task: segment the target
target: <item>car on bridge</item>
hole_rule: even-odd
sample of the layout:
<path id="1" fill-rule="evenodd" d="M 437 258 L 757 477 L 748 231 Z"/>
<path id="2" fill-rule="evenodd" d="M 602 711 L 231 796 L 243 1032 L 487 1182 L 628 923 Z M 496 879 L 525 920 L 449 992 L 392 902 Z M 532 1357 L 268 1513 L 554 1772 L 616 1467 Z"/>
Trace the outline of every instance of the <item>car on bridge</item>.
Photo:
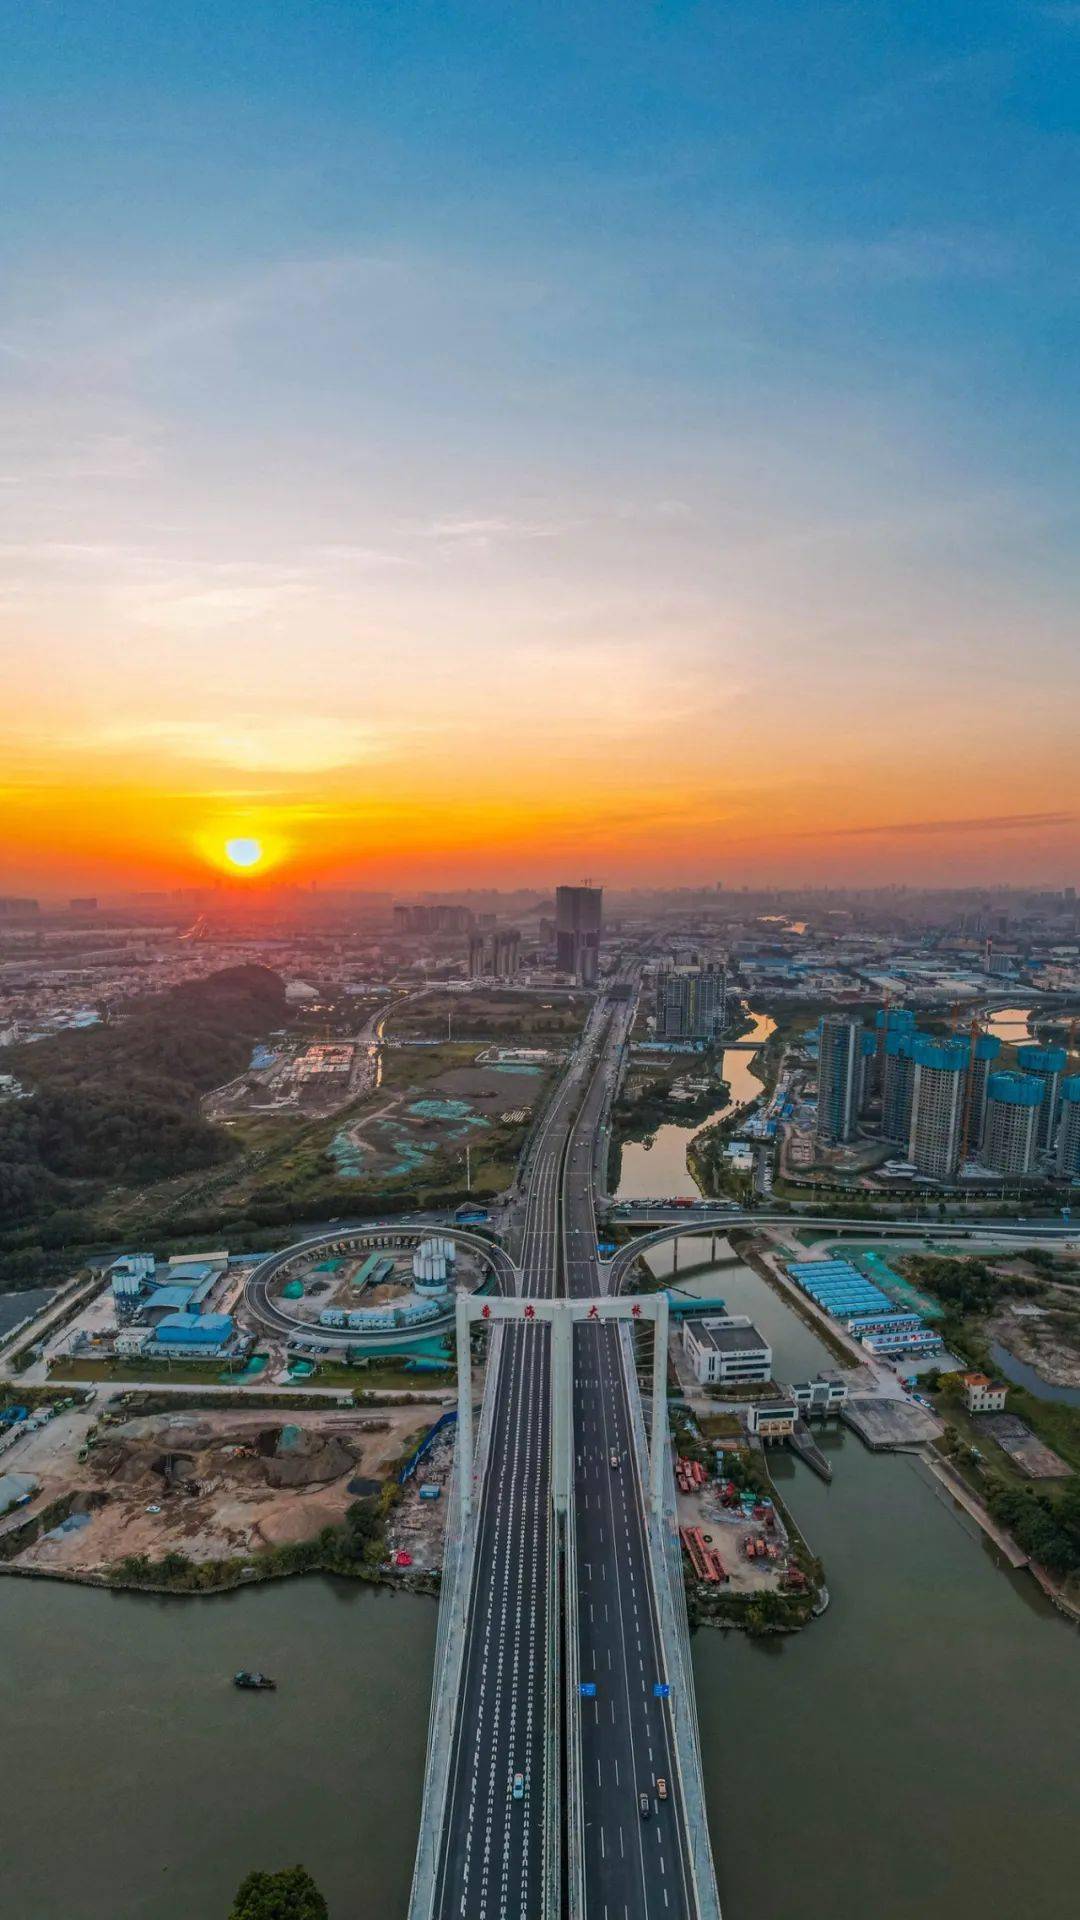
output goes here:
<path id="1" fill-rule="evenodd" d="M 512 1784 L 512 1798 L 516 1801 L 522 1800 L 524 1796 L 524 1777 L 522 1773 L 518 1772 L 513 1775 Z"/>

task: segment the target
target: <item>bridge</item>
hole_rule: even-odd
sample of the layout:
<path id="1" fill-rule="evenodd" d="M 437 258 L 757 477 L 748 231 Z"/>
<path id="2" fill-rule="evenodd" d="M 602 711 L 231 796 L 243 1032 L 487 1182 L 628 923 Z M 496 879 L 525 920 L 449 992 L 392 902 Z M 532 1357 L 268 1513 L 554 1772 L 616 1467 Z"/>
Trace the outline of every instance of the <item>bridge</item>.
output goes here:
<path id="1" fill-rule="evenodd" d="M 628 1318 L 634 1307 L 614 1298 L 598 1261 L 593 1196 L 593 1140 L 614 1087 L 633 1003 L 595 1008 L 576 1054 L 533 1140 L 523 1174 L 527 1203 L 518 1259 L 491 1301 L 463 1299 L 459 1308 L 460 1424 L 457 1473 L 450 1501 L 423 1808 L 410 1908 L 410 1920 L 557 1920 L 557 1916 L 721 1920 L 705 1817 L 662 1386 L 666 1338 L 658 1327 L 654 1351 L 661 1370 L 651 1449 L 645 1429 Z M 473 1445 L 468 1328 L 490 1327 L 484 1399 Z"/>
<path id="2" fill-rule="evenodd" d="M 671 1240 L 776 1224 L 807 1227 L 807 1215 L 728 1206 L 661 1209 L 650 1229 L 602 1262 L 597 1249 L 595 1144 L 615 1088 L 634 1008 L 599 1002 L 531 1145 L 521 1174 L 527 1207 L 517 1257 L 499 1261 L 493 1299 L 461 1299 L 458 1308 L 459 1424 L 457 1472 L 450 1497 L 421 1824 L 409 1920 L 721 1920 L 707 1826 L 666 1418 L 666 1304 L 619 1298 L 631 1266 L 641 1253 Z M 811 1221 L 816 1231 L 997 1239 L 1065 1236 L 1071 1229 L 1032 1223 L 871 1222 L 839 1216 Z M 654 1321 L 653 1444 L 646 1434 L 629 1317 Z M 478 1323 L 490 1329 L 485 1391 L 473 1442 L 471 1338 Z"/>

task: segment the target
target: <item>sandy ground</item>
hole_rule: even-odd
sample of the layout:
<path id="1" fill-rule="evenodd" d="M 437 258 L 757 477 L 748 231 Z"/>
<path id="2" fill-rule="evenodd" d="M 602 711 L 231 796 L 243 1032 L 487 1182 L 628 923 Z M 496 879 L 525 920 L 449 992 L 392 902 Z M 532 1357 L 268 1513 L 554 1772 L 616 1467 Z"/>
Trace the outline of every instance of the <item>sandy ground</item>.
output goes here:
<path id="1" fill-rule="evenodd" d="M 415 1567 L 425 1570 L 439 1570 L 442 1564 L 447 1499 L 449 1495 L 454 1456 L 453 1433 L 442 1434 L 407 1486 L 402 1504 L 394 1511 L 388 1534 L 392 1551 L 403 1549 L 411 1555 Z M 438 1485 L 441 1491 L 438 1501 L 421 1500 L 419 1490 L 424 1485 Z"/>
<path id="2" fill-rule="evenodd" d="M 1043 1314 L 1017 1314 L 1010 1303 L 987 1321 L 987 1332 L 1018 1360 L 1031 1366 L 1051 1386 L 1080 1387 L 1080 1294 L 1077 1290 L 1058 1287 L 1052 1290 L 1054 1308 Z"/>
<path id="3" fill-rule="evenodd" d="M 679 1526 L 700 1526 L 707 1546 L 712 1546 L 719 1554 L 730 1583 L 726 1591 L 732 1594 L 783 1591 L 782 1576 L 788 1563 L 786 1551 L 776 1560 L 760 1559 L 748 1560 L 742 1546 L 748 1536 L 775 1541 L 786 1549 L 786 1535 L 779 1514 L 773 1530 L 755 1521 L 746 1522 L 740 1510 L 736 1515 L 722 1506 L 716 1483 L 708 1483 L 693 1496 L 677 1492 L 676 1501 Z"/>
<path id="4" fill-rule="evenodd" d="M 93 1416 L 64 1414 L 28 1441 L 17 1470 L 37 1472 L 43 1484 L 38 1506 L 62 1493 L 76 1492 L 76 1508 L 90 1513 L 88 1524 L 54 1538 L 45 1536 L 22 1554 L 17 1564 L 92 1572 L 135 1552 L 155 1558 L 174 1548 L 194 1559 L 209 1559 L 313 1537 L 324 1525 L 339 1523 L 357 1493 L 356 1482 L 380 1483 L 412 1439 L 430 1425 L 430 1411 L 409 1406 L 372 1410 L 182 1412 L 103 1426 L 85 1463 L 77 1458 Z M 300 1430 L 296 1446 L 278 1444 L 284 1426 Z"/>

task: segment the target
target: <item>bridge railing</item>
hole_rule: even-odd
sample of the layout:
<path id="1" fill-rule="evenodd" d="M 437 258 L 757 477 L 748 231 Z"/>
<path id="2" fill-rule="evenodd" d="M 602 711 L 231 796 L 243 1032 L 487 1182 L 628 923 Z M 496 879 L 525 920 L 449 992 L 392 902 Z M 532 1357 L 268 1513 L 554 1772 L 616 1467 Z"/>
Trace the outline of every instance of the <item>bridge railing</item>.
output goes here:
<path id="1" fill-rule="evenodd" d="M 680 1549 L 676 1522 L 668 1436 L 664 1434 L 664 1466 L 665 1512 L 662 1518 L 654 1513 L 646 1492 L 649 1485 L 649 1451 L 630 1326 L 619 1326 L 621 1350 L 649 1549 L 650 1570 L 670 1688 L 669 1715 L 685 1828 L 687 1862 L 695 1896 L 695 1920 L 722 1920 L 705 1807 L 699 1732 Z"/>
<path id="2" fill-rule="evenodd" d="M 420 1826 L 409 1908 L 409 1920 L 435 1920 L 435 1901 L 440 1852 L 444 1833 L 452 1747 L 466 1652 L 466 1633 L 473 1579 L 478 1514 L 494 1423 L 504 1330 L 500 1324 L 491 1331 L 484 1395 L 474 1451 L 472 1512 L 462 1516 L 457 1471 L 452 1474 L 446 1514 L 443 1570 L 434 1660 L 426 1761 Z"/>
<path id="3" fill-rule="evenodd" d="M 581 1719 L 580 1671 L 579 1595 L 575 1500 L 572 1486 L 565 1531 L 566 1660 L 566 1803 L 567 1807 L 566 1862 L 567 1909 L 569 1920 L 585 1920 L 584 1843 L 583 1813 L 584 1809 Z"/>
<path id="4" fill-rule="evenodd" d="M 562 1858 L 561 1697 L 562 1676 L 559 1542 L 557 1516 L 549 1511 L 549 1555 L 548 1560 L 545 1775 L 543 1907 L 544 1920 L 558 1920 L 561 1913 Z"/>

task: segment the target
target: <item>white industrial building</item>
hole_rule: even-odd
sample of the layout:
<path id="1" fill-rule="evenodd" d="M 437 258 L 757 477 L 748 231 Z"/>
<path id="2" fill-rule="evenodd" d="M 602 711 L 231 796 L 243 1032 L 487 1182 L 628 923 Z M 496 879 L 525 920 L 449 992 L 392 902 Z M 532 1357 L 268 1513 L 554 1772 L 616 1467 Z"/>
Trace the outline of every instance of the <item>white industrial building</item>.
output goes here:
<path id="1" fill-rule="evenodd" d="M 682 1334 L 684 1351 L 699 1383 L 705 1385 L 755 1383 L 766 1382 L 771 1378 L 772 1350 L 747 1316 L 711 1316 L 683 1321 Z"/>

